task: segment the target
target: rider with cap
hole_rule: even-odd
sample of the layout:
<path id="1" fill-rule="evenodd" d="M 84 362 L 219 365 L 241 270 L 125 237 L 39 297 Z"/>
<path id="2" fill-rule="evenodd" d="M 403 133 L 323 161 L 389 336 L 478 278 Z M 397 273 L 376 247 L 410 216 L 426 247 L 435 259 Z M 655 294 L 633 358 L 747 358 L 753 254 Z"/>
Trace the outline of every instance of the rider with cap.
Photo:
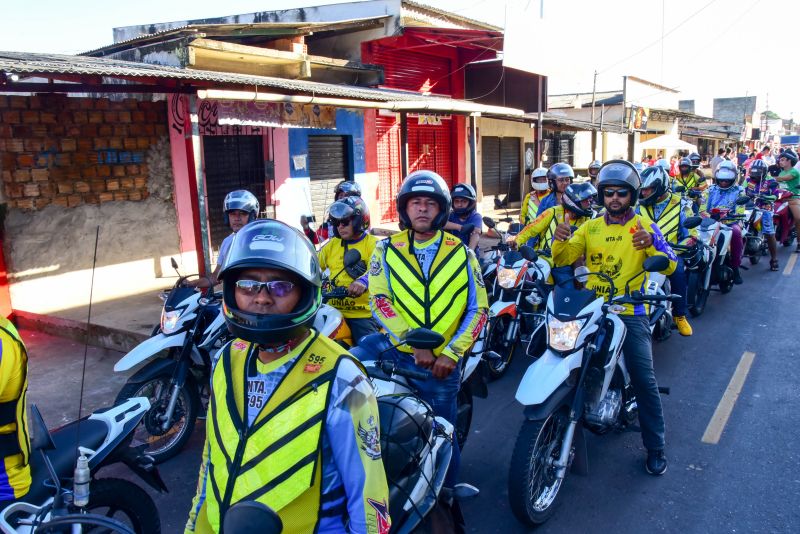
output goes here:
<path id="1" fill-rule="evenodd" d="M 782 183 L 784 188 L 793 194 L 788 203 L 788 208 L 791 212 L 794 218 L 795 227 L 797 231 L 798 239 L 797 247 L 795 252 L 800 254 L 800 171 L 795 167 L 798 163 L 798 155 L 793 149 L 788 149 L 779 154 L 777 163 L 780 168 L 780 172 L 776 178 L 778 182 Z"/>
<path id="2" fill-rule="evenodd" d="M 234 339 L 223 348 L 211 374 L 211 391 L 200 475 L 185 532 L 219 532 L 226 512 L 238 501 L 257 501 L 277 511 L 286 533 L 359 533 L 382 534 L 389 530 L 388 489 L 381 457 L 378 408 L 373 389 L 361 364 L 336 343 L 310 328 L 321 303 L 321 272 L 314 248 L 300 231 L 276 220 L 262 220 L 247 226 L 237 233 L 220 276 L 223 286 L 223 314 Z"/>

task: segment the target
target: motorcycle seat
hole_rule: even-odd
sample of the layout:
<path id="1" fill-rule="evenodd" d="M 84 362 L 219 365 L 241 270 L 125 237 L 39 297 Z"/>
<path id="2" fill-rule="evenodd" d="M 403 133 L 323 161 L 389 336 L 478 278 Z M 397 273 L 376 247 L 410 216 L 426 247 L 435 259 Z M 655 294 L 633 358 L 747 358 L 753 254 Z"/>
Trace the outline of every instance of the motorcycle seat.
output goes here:
<path id="1" fill-rule="evenodd" d="M 61 480 L 72 477 L 78 455 L 76 446 L 78 435 L 78 422 L 73 422 L 51 432 L 52 439 L 56 449 L 46 452 L 57 474 Z M 21 500 L 38 506 L 54 494 L 53 484 L 43 458 L 40 451 L 32 449 L 30 460 L 32 482 L 30 490 Z M 104 422 L 85 418 L 80 421 L 80 445 L 93 450 L 97 450 L 106 438 L 108 429 Z"/>

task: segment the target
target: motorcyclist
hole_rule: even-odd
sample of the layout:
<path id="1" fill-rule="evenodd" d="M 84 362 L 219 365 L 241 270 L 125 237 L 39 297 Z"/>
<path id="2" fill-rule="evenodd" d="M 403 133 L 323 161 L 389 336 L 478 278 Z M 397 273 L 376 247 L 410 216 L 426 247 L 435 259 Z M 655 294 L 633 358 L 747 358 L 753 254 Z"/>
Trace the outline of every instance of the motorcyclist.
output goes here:
<path id="1" fill-rule="evenodd" d="M 14 325 L 4 317 L 0 317 L 0 400 L 0 457 L 3 463 L 2 477 L 0 475 L 0 509 L 25 496 L 29 491 L 31 485 L 30 452 L 27 418 L 27 408 L 25 404 L 27 389 L 28 361 L 26 348 Z"/>
<path id="2" fill-rule="evenodd" d="M 355 196 L 346 196 L 330 205 L 328 222 L 334 229 L 334 237 L 327 241 L 319 252 L 320 267 L 323 271 L 329 270 L 331 276 L 336 276 L 335 285 L 342 287 L 348 287 L 349 298 L 331 299 L 328 303 L 341 312 L 352 334 L 352 338 L 355 343 L 364 336 L 379 331 L 379 327 L 373 318 L 369 308 L 368 279 L 366 263 L 373 254 L 377 238 L 369 233 L 370 217 L 368 206 L 362 198 Z M 353 277 L 344 266 L 344 254 L 351 249 L 359 250 L 362 258 L 361 276 Z"/>
<path id="3" fill-rule="evenodd" d="M 736 184 L 738 176 L 738 171 L 734 163 L 726 160 L 720 163 L 714 172 L 714 184 L 709 188 L 707 201 L 702 216 L 708 217 L 712 209 L 716 208 L 728 210 L 730 214 L 736 214 L 740 215 L 744 213 L 744 205 L 736 205 L 736 200 L 744 193 L 744 189 Z M 732 237 L 730 246 L 731 260 L 731 266 L 734 272 L 734 283 L 738 285 L 743 282 L 740 272 L 740 267 L 744 249 L 741 228 L 737 222 L 726 223 L 732 230 Z"/>
<path id="4" fill-rule="evenodd" d="M 476 208 L 477 204 L 477 194 L 472 185 L 465 183 L 458 183 L 453 187 L 451 194 L 453 209 L 444 228 L 460 238 L 465 245 L 475 252 L 476 256 L 480 256 L 480 251 L 478 245 L 482 231 L 482 219 Z M 466 225 L 468 232 L 463 231 Z"/>
<path id="5" fill-rule="evenodd" d="M 277 220 L 262 220 L 244 227 L 234 238 L 226 265 L 221 272 L 225 321 L 235 338 L 223 348 L 212 372 L 206 441 L 197 489 L 184 532 L 218 532 L 227 509 L 238 501 L 256 500 L 277 511 L 286 532 L 318 533 L 384 533 L 388 527 L 388 489 L 379 446 L 379 414 L 373 390 L 361 364 L 336 343 L 310 328 L 321 301 L 321 273 L 314 248 L 301 232 Z"/>
<path id="6" fill-rule="evenodd" d="M 336 186 L 334 190 L 334 202 L 350 196 L 361 197 L 362 195 L 362 190 L 360 185 L 356 182 L 352 180 L 341 180 Z M 318 242 L 322 242 L 330 238 L 335 235 L 335 229 L 326 221 L 326 225 L 321 225 L 317 232 Z"/>
<path id="7" fill-rule="evenodd" d="M 769 196 L 776 196 L 779 185 L 776 179 L 770 176 L 767 171 L 767 165 L 761 160 L 754 160 L 750 166 L 746 186 L 746 194 L 751 197 L 755 197 L 764 195 Z M 773 217 L 773 203 L 762 199 L 755 199 L 756 206 L 764 211 L 761 212 L 761 227 L 763 235 L 766 237 L 768 247 L 770 254 L 770 271 L 779 271 L 779 262 L 777 256 L 777 244 L 775 227 Z"/>
<path id="8" fill-rule="evenodd" d="M 537 216 L 539 207 L 543 199 L 549 195 L 550 191 L 547 175 L 548 170 L 544 167 L 538 167 L 532 171 L 530 180 L 531 186 L 531 191 L 525 197 L 522 203 L 520 213 L 520 223 L 524 225 L 528 224 L 534 220 Z"/>
<path id="9" fill-rule="evenodd" d="M 703 183 L 705 183 L 705 176 L 701 168 L 700 169 L 702 159 L 700 155 L 696 152 L 691 152 L 688 156 L 689 161 L 690 159 L 692 172 L 693 172 L 700 178 Z"/>
<path id="10" fill-rule="evenodd" d="M 592 161 L 587 170 L 589 175 L 590 183 L 594 186 L 596 186 L 597 179 L 597 175 L 599 172 L 600 167 L 601 169 L 602 164 L 599 160 Z"/>
<path id="11" fill-rule="evenodd" d="M 798 164 L 798 155 L 793 149 L 787 149 L 778 156 L 778 164 L 781 170 L 776 179 L 786 189 L 793 194 L 787 205 L 793 215 L 798 237 L 798 241 L 795 253 L 800 253 L 800 171 L 793 167 Z"/>
<path id="12" fill-rule="evenodd" d="M 531 223 L 525 226 L 517 236 L 508 236 L 507 243 L 519 247 L 533 240 L 535 249 L 542 253 L 542 257 L 552 265 L 552 260 L 550 251 L 555 230 L 559 223 L 565 222 L 576 228 L 594 216 L 592 205 L 595 200 L 597 192 L 593 185 L 588 182 L 569 184 L 562 197 L 562 204 L 548 209 L 539 216 Z M 559 284 L 572 276 L 572 265 L 552 268 L 551 273 L 555 283 Z"/>
<path id="13" fill-rule="evenodd" d="M 639 274 L 643 261 L 649 256 L 662 255 L 669 259 L 669 266 L 664 272 L 667 276 L 675 270 L 676 257 L 656 224 L 633 210 L 641 184 L 639 174 L 631 163 L 621 160 L 610 160 L 603 165 L 598 176 L 598 190 L 603 199 L 606 211 L 604 215 L 586 222 L 575 231 L 566 223 L 560 223 L 556 230 L 552 250 L 555 265 L 568 265 L 584 255 L 589 271 L 602 272 L 615 279 L 618 290 L 632 277 L 631 287 L 641 287 L 647 282 L 648 273 Z M 664 418 L 652 361 L 652 343 L 648 317 L 648 305 L 625 305 L 625 311 L 618 315 L 628 328 L 622 347 L 637 402 L 643 442 L 648 451 L 645 466 L 647 472 L 653 475 L 661 475 L 667 470 L 667 460 L 664 450 Z M 611 287 L 601 277 L 589 276 L 586 286 L 607 297 Z"/>
<path id="14" fill-rule="evenodd" d="M 642 183 L 639 196 L 639 204 L 636 209 L 637 213 L 644 212 L 648 218 L 658 225 L 668 243 L 677 244 L 689 237 L 689 233 L 683 226 L 687 214 L 682 207 L 681 198 L 679 194 L 671 192 L 669 188 L 670 178 L 666 171 L 660 166 L 654 166 L 646 169 L 641 175 Z M 671 292 L 682 297 L 673 303 L 673 319 L 680 334 L 684 336 L 692 336 L 693 330 L 686 317 L 687 313 L 687 279 L 682 259 L 678 256 L 676 270 L 669 276 Z"/>
<path id="15" fill-rule="evenodd" d="M 455 425 L 457 414 L 457 397 L 460 386 L 459 363 L 480 333 L 487 319 L 487 298 L 478 261 L 473 252 L 454 237 L 442 231 L 450 209 L 451 197 L 444 180 L 436 172 L 422 170 L 411 173 L 404 181 L 397 197 L 397 212 L 406 229 L 378 243 L 370 263 L 370 304 L 374 315 L 395 342 L 399 342 L 410 329 L 421 327 L 428 328 L 443 335 L 446 341 L 434 350 L 416 349 L 404 345 L 385 353 L 401 367 L 430 369 L 433 377 L 427 380 L 409 379 L 421 398 L 430 404 L 434 412 Z M 444 483 L 444 488 L 453 489 L 457 481 L 460 459 L 458 444 L 454 439 L 452 459 Z"/>
<path id="16" fill-rule="evenodd" d="M 547 176 L 551 193 L 542 199 L 537 212 L 537 217 L 543 213 L 547 209 L 561 204 L 562 196 L 567 187 L 575 179 L 574 171 L 570 165 L 566 163 L 556 163 L 548 169 Z"/>
<path id="17" fill-rule="evenodd" d="M 680 173 L 675 177 L 674 185 L 684 187 L 687 193 L 691 192 L 696 195 L 693 207 L 693 213 L 697 214 L 702 201 L 701 195 L 707 188 L 707 182 L 697 174 L 692 168 L 692 162 L 688 157 L 684 157 L 679 162 L 679 169 Z"/>
<path id="18" fill-rule="evenodd" d="M 234 190 L 227 194 L 223 203 L 224 223 L 229 225 L 232 231 L 221 243 L 217 259 L 217 265 L 212 274 L 195 280 L 183 282 L 186 286 L 204 288 L 219 284 L 219 275 L 223 267 L 235 234 L 248 223 L 257 219 L 260 208 L 260 204 L 256 196 L 246 190 Z"/>

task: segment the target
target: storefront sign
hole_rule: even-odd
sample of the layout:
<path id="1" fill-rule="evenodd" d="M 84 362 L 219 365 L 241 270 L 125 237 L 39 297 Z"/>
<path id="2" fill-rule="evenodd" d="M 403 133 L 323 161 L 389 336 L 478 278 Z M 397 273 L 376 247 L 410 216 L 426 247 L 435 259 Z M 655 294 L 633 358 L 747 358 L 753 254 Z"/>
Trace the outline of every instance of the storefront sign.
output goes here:
<path id="1" fill-rule="evenodd" d="M 629 129 L 636 131 L 647 131 L 647 125 L 649 112 L 649 108 L 634 106 L 630 106 L 629 125 Z"/>
<path id="2" fill-rule="evenodd" d="M 223 125 L 238 125 L 335 129 L 335 108 L 330 106 L 323 106 L 315 104 L 276 103 L 252 101 L 234 101 L 218 100 L 218 124 Z"/>

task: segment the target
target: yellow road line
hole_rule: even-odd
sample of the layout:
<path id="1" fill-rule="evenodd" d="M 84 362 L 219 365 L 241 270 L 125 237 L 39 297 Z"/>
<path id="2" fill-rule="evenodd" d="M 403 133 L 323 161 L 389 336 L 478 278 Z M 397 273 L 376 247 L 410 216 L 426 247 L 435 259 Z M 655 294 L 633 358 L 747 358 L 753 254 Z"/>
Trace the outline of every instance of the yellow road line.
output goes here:
<path id="1" fill-rule="evenodd" d="M 713 444 L 717 444 L 719 441 L 746 379 L 754 359 L 755 353 L 747 351 L 744 352 L 736 369 L 709 423 L 701 440 L 704 443 Z"/>
<path id="2" fill-rule="evenodd" d="M 793 269 L 797 261 L 798 254 L 792 254 L 788 261 L 786 266 L 783 271 L 783 275 L 784 275 L 788 276 L 792 274 Z"/>

